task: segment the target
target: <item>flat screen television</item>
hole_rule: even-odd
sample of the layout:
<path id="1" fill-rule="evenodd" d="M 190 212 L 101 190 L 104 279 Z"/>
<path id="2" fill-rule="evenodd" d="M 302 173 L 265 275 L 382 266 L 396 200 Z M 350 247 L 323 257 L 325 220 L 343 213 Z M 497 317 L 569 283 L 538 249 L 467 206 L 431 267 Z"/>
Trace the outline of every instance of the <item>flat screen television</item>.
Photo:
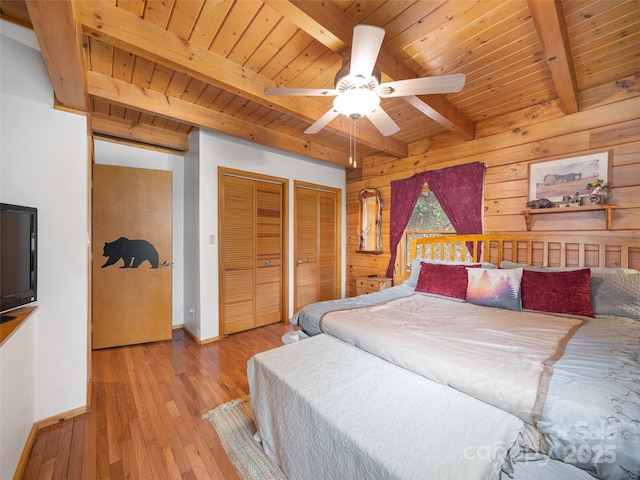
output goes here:
<path id="1" fill-rule="evenodd" d="M 5 313 L 16 308 L 36 301 L 37 297 L 37 208 L 0 203 L 0 312 L 3 321 L 12 320 L 12 315 Z"/>

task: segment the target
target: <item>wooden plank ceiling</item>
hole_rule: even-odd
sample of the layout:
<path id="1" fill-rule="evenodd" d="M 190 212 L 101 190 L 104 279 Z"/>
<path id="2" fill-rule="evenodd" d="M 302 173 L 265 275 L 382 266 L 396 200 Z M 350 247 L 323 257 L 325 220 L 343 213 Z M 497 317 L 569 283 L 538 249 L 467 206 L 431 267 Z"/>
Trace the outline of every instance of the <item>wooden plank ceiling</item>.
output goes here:
<path id="1" fill-rule="evenodd" d="M 640 6 L 637 1 L 457 0 L 312 1 L 302 0 L 1 0 L 2 18 L 34 28 L 60 107 L 88 111 L 93 134 L 182 152 L 188 150 L 188 135 L 195 127 L 213 130 L 347 167 L 349 144 L 349 122 L 342 114 L 316 135 L 304 134 L 305 129 L 332 107 L 332 98 L 265 96 L 265 87 L 334 88 L 334 76 L 350 53 L 353 26 L 361 23 L 382 26 L 386 32 L 377 64 L 385 81 L 463 72 L 467 81 L 461 93 L 383 99 L 381 105 L 400 127 L 400 132 L 386 138 L 365 118 L 357 121 L 357 156 L 381 155 L 406 157 L 413 144 L 435 137 L 458 142 L 474 139 L 477 124 L 534 105 L 558 99 L 565 114 L 580 111 L 580 91 L 640 73 Z"/>

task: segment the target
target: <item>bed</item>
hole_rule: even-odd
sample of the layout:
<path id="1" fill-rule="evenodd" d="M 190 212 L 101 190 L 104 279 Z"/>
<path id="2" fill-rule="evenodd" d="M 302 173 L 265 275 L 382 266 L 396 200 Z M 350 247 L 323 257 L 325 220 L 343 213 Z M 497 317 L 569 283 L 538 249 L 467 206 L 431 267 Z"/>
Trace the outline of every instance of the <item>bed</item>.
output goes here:
<path id="1" fill-rule="evenodd" d="M 289 478 L 411 478 L 636 479 L 640 476 L 640 273 L 640 240 L 629 238 L 540 238 L 532 233 L 421 239 L 411 246 L 411 276 L 401 284 L 375 294 L 306 306 L 291 319 L 311 338 L 254 356 L 249 362 L 248 373 L 254 413 L 265 451 L 281 466 Z"/>

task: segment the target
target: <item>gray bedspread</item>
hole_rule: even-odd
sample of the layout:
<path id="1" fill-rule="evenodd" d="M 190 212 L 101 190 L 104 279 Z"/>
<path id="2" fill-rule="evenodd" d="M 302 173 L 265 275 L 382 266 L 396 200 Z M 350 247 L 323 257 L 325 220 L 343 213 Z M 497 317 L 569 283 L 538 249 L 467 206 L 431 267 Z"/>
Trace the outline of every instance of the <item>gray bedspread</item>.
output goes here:
<path id="1" fill-rule="evenodd" d="M 597 478 L 616 480 L 640 480 L 640 323 L 627 318 L 611 316 L 598 316 L 582 326 L 569 342 L 563 356 L 555 363 L 539 426 L 548 445 L 550 457 L 578 466 Z M 336 301 L 323 302 L 305 307 L 291 320 L 310 335 L 321 333 L 321 319 L 326 312 L 372 305 L 415 293 L 411 287 L 402 285 L 373 294 Z"/>
<path id="2" fill-rule="evenodd" d="M 342 299 L 324 301 L 308 305 L 302 308 L 299 312 L 294 315 L 290 321 L 292 324 L 300 326 L 305 333 L 311 336 L 322 333 L 320 325 L 322 317 L 328 312 L 355 308 L 374 305 L 415 293 L 414 288 L 402 284 L 375 293 Z"/>
<path id="3" fill-rule="evenodd" d="M 554 364 L 552 376 L 539 427 L 548 443 L 550 456 L 579 466 L 599 478 L 617 480 L 636 480 L 640 478 L 640 323 L 622 317 L 598 316 L 581 327 L 568 344 L 563 357 Z"/>

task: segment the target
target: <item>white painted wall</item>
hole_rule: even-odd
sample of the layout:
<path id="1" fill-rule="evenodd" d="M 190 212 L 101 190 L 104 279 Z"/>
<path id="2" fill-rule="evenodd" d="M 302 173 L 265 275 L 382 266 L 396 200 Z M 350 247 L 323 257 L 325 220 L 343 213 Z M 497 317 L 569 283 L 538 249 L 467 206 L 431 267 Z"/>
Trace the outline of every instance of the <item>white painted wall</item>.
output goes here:
<path id="1" fill-rule="evenodd" d="M 182 156 L 105 141 L 95 139 L 94 144 L 94 160 L 96 164 L 146 169 L 172 171 L 173 204 L 172 225 L 173 234 L 172 239 L 173 248 L 172 259 L 173 263 L 172 276 L 172 323 L 174 327 L 184 325 L 184 305 L 183 301 L 184 283 L 184 259 L 183 255 L 184 249 L 183 241 L 184 225 L 183 221 L 184 201 L 184 160 Z"/>
<path id="2" fill-rule="evenodd" d="M 202 131 L 191 136 L 190 146 L 199 145 L 199 153 L 197 158 L 187 155 L 185 170 L 191 172 L 189 189 L 197 181 L 198 189 L 193 188 L 193 197 L 198 197 L 198 230 L 196 234 L 191 228 L 185 232 L 185 244 L 198 245 L 199 285 L 199 303 L 195 291 L 185 296 L 185 308 L 193 307 L 195 311 L 194 327 L 198 330 L 191 330 L 194 335 L 203 340 L 217 337 L 219 333 L 218 296 L 218 243 L 210 244 L 210 236 L 214 234 L 216 241 L 219 237 L 218 226 L 218 167 L 221 166 L 289 179 L 290 218 L 289 223 L 289 312 L 293 310 L 293 291 L 294 269 L 293 249 L 294 227 L 293 216 L 294 180 L 308 182 L 338 188 L 343 191 L 342 220 L 342 231 L 345 231 L 345 193 L 346 178 L 344 168 L 330 165 L 286 152 L 259 146 L 246 141 L 207 131 Z M 342 264 L 345 264 L 345 246 L 343 238 L 342 249 Z M 190 235 L 197 235 L 197 239 L 186 239 Z M 344 271 L 342 281 L 344 290 Z"/>
<path id="3" fill-rule="evenodd" d="M 184 225 L 184 289 L 183 293 L 184 315 L 184 326 L 196 337 L 202 339 L 200 324 L 200 260 L 199 251 L 200 231 L 199 208 L 200 186 L 199 180 L 200 154 L 199 132 L 194 132 L 189 139 L 189 150 L 184 157 L 184 213 L 183 217 Z"/>
<path id="4" fill-rule="evenodd" d="M 38 207 L 38 310 L 0 349 L 1 374 L 0 387 L 0 478 L 11 478 L 34 422 L 84 406 L 87 396 L 88 228 L 87 148 L 86 117 L 54 110 L 52 88 L 33 32 L 0 20 L 0 68 L 1 72 L 0 125 L 0 198 L 2 202 Z"/>

